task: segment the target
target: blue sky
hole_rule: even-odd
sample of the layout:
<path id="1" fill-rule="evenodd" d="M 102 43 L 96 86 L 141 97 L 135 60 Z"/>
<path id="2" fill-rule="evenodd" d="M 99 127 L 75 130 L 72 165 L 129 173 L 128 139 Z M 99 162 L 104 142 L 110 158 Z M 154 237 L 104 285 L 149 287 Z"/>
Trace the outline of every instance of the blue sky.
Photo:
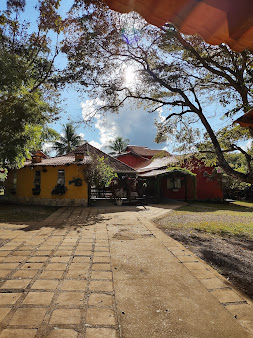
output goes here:
<path id="1" fill-rule="evenodd" d="M 157 144 L 153 141 L 156 135 L 156 129 L 154 125 L 155 120 L 167 115 L 172 112 L 169 108 L 163 112 L 149 114 L 144 108 L 137 107 L 136 103 L 132 101 L 128 102 L 120 111 L 118 115 L 109 113 L 104 116 L 98 116 L 94 118 L 92 124 L 85 123 L 83 118 L 97 103 L 90 98 L 88 94 L 79 92 L 74 86 L 67 86 L 61 93 L 62 102 L 61 104 L 62 112 L 60 120 L 52 124 L 52 127 L 60 133 L 62 130 L 62 125 L 68 122 L 73 122 L 81 136 L 90 143 L 106 151 L 106 145 L 118 135 L 130 140 L 130 144 L 134 145 L 147 146 L 154 149 L 162 149 L 166 148 L 169 152 L 173 151 L 174 143 L 167 143 Z M 25 19 L 32 22 L 31 29 L 36 25 L 36 12 L 33 6 L 38 2 L 33 0 L 26 0 L 27 4 L 26 10 L 23 15 Z M 60 13 L 64 18 L 71 5 L 71 0 L 62 0 L 60 9 Z M 209 104 L 207 113 L 210 115 L 215 115 L 216 110 L 221 109 L 220 105 L 213 102 Z M 61 55 L 56 58 L 56 66 L 62 69 L 66 64 L 66 58 Z M 221 127 L 226 124 L 226 121 L 221 122 L 214 116 L 213 120 L 214 125 Z M 5 8 L 6 1 L 0 1 L 0 10 Z"/>

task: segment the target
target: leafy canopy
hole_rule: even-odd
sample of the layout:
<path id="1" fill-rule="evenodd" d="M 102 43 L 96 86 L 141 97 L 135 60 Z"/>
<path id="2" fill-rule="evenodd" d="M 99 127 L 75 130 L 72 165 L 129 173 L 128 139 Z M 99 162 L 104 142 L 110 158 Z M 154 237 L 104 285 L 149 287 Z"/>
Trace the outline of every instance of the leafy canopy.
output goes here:
<path id="1" fill-rule="evenodd" d="M 57 13 L 60 1 L 58 0 L 39 0 L 37 4 L 38 17 L 37 22 L 37 27 L 33 30 L 29 27 L 30 23 L 21 18 L 21 14 L 25 9 L 25 0 L 7 0 L 7 10 L 0 11 L 0 121 L 1 128 L 0 141 L 0 163 L 3 166 L 21 165 L 25 158 L 29 156 L 29 151 L 38 147 L 41 142 L 47 128 L 47 124 L 55 119 L 59 111 L 58 104 L 58 94 L 54 85 L 54 80 L 56 76 L 56 71 L 54 67 L 55 58 L 59 52 L 58 46 L 53 47 L 52 42 L 49 37 L 50 32 L 54 32 L 57 36 L 62 28 L 62 22 L 60 17 Z"/>
<path id="2" fill-rule="evenodd" d="M 252 156 L 240 146 L 240 142 L 250 139 L 252 131 L 238 131 L 238 127 L 232 126 L 232 119 L 253 107 L 253 90 L 252 86 L 253 64 L 253 56 L 248 50 L 240 53 L 233 52 L 227 45 L 211 46 L 195 36 L 183 36 L 172 25 L 166 25 L 160 29 L 150 25 L 143 20 L 136 13 L 124 14 L 119 14 L 110 10 L 100 1 L 77 0 L 70 14 L 68 24 L 65 31 L 66 36 L 62 51 L 67 54 L 69 62 L 65 73 L 64 80 L 80 82 L 94 98 L 98 97 L 103 102 L 98 110 L 117 113 L 120 107 L 129 99 L 135 99 L 137 103 L 146 105 L 148 111 L 163 110 L 167 114 L 166 119 L 161 119 L 157 122 L 158 134 L 157 141 L 166 140 L 177 143 L 183 152 L 196 152 L 200 150 L 200 157 L 204 157 L 205 149 L 208 156 L 212 151 L 216 161 L 227 174 L 245 182 L 253 183 L 253 169 Z M 241 152 L 247 163 L 247 170 L 243 173 L 232 167 L 227 160 L 228 145 L 230 152 Z M 126 74 L 131 67 L 135 76 L 133 81 L 127 81 Z M 210 103 L 215 103 L 216 107 L 214 112 L 209 111 Z M 228 132 L 230 136 L 229 145 L 224 143 Z M 206 149 L 200 144 L 210 143 L 211 147 Z"/>

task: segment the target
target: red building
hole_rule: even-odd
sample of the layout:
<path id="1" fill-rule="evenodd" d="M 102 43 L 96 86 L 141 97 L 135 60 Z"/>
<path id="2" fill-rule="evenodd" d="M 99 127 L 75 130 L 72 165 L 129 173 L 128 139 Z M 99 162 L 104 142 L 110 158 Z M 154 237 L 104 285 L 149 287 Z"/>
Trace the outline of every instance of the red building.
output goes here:
<path id="1" fill-rule="evenodd" d="M 182 200 L 223 200 L 223 191 L 222 187 L 221 176 L 214 167 L 207 167 L 202 161 L 192 158 L 182 161 L 182 157 L 170 154 L 166 152 L 167 156 L 159 157 L 160 150 L 152 150 L 146 147 L 128 146 L 125 153 L 118 156 L 117 158 L 121 161 L 137 170 L 139 179 L 146 182 L 147 189 L 147 195 L 163 198 Z M 151 159 L 157 154 L 157 158 Z M 172 169 L 168 171 L 168 167 L 172 167 Z"/>
<path id="2" fill-rule="evenodd" d="M 148 164 L 153 157 L 154 156 L 163 153 L 163 155 L 169 156 L 170 155 L 167 151 L 155 150 L 149 149 L 148 147 L 136 146 L 128 145 L 125 150 L 125 152 L 117 156 L 117 159 L 135 169 L 142 167 L 143 167 Z"/>

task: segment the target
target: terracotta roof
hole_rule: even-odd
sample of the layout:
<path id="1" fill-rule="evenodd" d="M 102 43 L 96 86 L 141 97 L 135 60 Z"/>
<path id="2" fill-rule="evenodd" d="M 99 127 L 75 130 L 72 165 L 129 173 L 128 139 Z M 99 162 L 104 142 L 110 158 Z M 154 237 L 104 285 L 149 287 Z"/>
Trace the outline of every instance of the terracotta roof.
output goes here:
<path id="1" fill-rule="evenodd" d="M 126 149 L 126 151 L 128 151 L 143 157 L 148 156 L 152 156 L 152 157 L 157 154 L 162 152 L 168 155 L 170 154 L 166 151 L 162 150 L 154 150 L 147 148 L 149 147 L 136 146 L 128 145 Z"/>
<path id="2" fill-rule="evenodd" d="M 253 0 L 247 0 L 179 0 L 175 1 L 163 0 L 103 0 L 111 9 L 122 13 L 126 13 L 134 10 L 140 14 L 150 23 L 156 26 L 160 27 L 169 22 L 175 25 L 182 33 L 191 35 L 198 34 L 207 42 L 211 44 L 218 45 L 223 42 L 227 44 L 236 51 L 241 51 L 245 49 L 253 50 Z"/>
<path id="3" fill-rule="evenodd" d="M 91 159 L 91 155 L 95 155 L 101 157 L 103 156 L 107 161 L 107 164 L 117 173 L 135 173 L 136 171 L 132 168 L 109 155 L 96 148 L 92 146 L 88 143 L 84 143 L 84 144 L 78 147 L 65 155 L 47 159 L 42 159 L 40 163 L 33 163 L 30 161 L 25 162 L 24 166 L 56 166 L 74 164 L 86 164 L 90 163 Z M 75 153 L 84 153 L 84 159 L 81 161 L 75 161 Z"/>
<path id="4" fill-rule="evenodd" d="M 240 124 L 241 127 L 253 127 L 253 109 L 250 110 L 246 113 L 233 122 L 233 123 L 237 123 Z"/>

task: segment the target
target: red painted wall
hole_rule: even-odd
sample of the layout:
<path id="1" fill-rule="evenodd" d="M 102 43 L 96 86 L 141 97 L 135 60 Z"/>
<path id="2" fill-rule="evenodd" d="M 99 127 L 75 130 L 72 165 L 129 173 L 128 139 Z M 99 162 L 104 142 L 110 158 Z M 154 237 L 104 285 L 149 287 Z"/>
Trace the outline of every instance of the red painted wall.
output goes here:
<path id="1" fill-rule="evenodd" d="M 214 168 L 208 167 L 207 167 L 202 164 L 198 167 L 192 170 L 191 171 L 197 175 L 196 178 L 196 198 L 199 200 L 222 200 L 223 198 L 222 181 L 218 178 L 221 178 L 219 174 L 218 173 L 219 176 L 212 180 L 209 178 L 204 176 L 204 172 L 206 172 L 211 175 L 213 171 Z"/>
<path id="2" fill-rule="evenodd" d="M 148 161 L 148 160 L 145 159 L 141 157 L 136 156 L 130 153 L 128 154 L 119 155 L 118 154 L 117 159 L 133 168 L 138 168 L 142 166 L 145 166 Z"/>
<path id="3" fill-rule="evenodd" d="M 187 176 L 182 177 L 182 183 L 181 187 L 178 191 L 174 191 L 170 189 L 167 188 L 167 177 L 165 176 L 166 177 L 162 177 L 160 184 L 160 189 L 161 197 L 169 198 L 170 199 L 183 200 L 188 199 L 186 200 L 191 200 L 195 199 L 194 177 L 190 176 L 185 177 Z M 186 181 L 187 186 L 187 190 L 185 193 L 185 179 Z"/>

